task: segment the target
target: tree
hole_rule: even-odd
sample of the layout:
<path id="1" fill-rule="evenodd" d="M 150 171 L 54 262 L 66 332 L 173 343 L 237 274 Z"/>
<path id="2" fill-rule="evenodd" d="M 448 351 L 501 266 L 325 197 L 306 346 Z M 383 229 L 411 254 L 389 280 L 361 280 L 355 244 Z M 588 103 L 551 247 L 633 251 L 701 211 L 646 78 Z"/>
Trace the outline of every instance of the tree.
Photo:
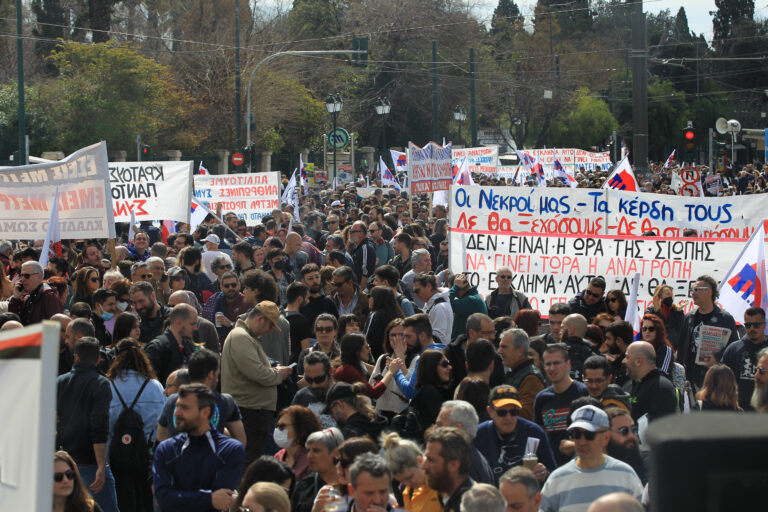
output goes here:
<path id="1" fill-rule="evenodd" d="M 505 33 L 513 27 L 517 28 L 521 24 L 523 20 L 518 7 L 513 0 L 500 0 L 493 13 L 490 33 L 494 36 L 500 35 Z"/>
<path id="2" fill-rule="evenodd" d="M 61 4 L 61 0 L 33 0 L 31 8 L 37 19 L 37 24 L 32 33 L 40 38 L 35 43 L 35 52 L 44 64 L 44 70 L 49 75 L 53 75 L 56 71 L 54 66 L 50 62 L 44 59 L 54 50 L 56 44 L 56 40 L 65 38 L 65 33 L 64 29 L 66 25 L 65 10 Z"/>
<path id="3" fill-rule="evenodd" d="M 557 147 L 573 147 L 586 149 L 599 144 L 606 139 L 609 134 L 618 127 L 617 123 L 610 112 L 605 102 L 590 95 L 588 90 L 580 89 L 574 97 L 566 114 L 557 120 L 553 128 L 552 143 Z"/>
<path id="4" fill-rule="evenodd" d="M 745 21 L 752 21 L 754 16 L 754 0 L 714 0 L 717 10 L 709 13 L 713 16 L 713 43 L 716 48 L 720 49 L 723 45 L 727 44 L 727 40 L 733 36 L 736 25 Z"/>

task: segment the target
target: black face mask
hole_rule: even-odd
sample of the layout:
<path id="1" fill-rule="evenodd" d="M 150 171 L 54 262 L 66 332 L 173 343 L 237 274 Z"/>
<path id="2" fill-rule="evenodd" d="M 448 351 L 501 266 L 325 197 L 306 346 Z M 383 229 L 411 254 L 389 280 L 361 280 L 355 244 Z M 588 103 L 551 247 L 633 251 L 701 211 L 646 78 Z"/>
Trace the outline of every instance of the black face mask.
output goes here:
<path id="1" fill-rule="evenodd" d="M 674 298 L 672 297 L 665 297 L 665 298 L 661 300 L 662 304 L 668 306 L 668 307 L 672 305 L 673 303 Z"/>

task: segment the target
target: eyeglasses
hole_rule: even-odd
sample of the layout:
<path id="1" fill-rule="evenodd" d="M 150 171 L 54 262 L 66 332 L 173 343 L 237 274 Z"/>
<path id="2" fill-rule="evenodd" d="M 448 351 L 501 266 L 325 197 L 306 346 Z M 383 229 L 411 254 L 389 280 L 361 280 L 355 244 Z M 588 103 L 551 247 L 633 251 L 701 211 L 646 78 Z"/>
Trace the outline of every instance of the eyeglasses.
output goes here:
<path id="1" fill-rule="evenodd" d="M 232 269 L 232 265 L 226 264 L 225 265 L 221 265 L 217 268 L 222 269 Z"/>
<path id="2" fill-rule="evenodd" d="M 337 328 L 332 326 L 320 327 L 322 326 L 317 326 L 316 328 L 315 326 L 315 331 L 319 333 L 328 333 L 333 331 Z"/>
<path id="3" fill-rule="evenodd" d="M 513 277 L 510 275 L 497 275 L 498 279 L 510 279 Z"/>
<path id="4" fill-rule="evenodd" d="M 617 433 L 623 436 L 627 436 L 631 433 L 637 433 L 637 428 L 636 426 L 630 427 L 628 427 L 624 426 L 626 427 L 621 427 L 617 429 L 612 429 L 612 431 Z"/>
<path id="5" fill-rule="evenodd" d="M 599 294 L 591 291 L 591 290 L 588 289 L 584 291 L 586 294 L 596 298 L 601 298 L 603 294 Z"/>
<path id="6" fill-rule="evenodd" d="M 75 474 L 74 470 L 66 470 L 68 471 L 54 473 L 53 477 L 55 482 L 59 483 L 63 481 L 64 477 L 71 481 L 75 479 Z"/>
<path id="7" fill-rule="evenodd" d="M 233 288 L 237 288 L 238 287 L 238 283 L 232 283 L 228 284 L 223 284 L 221 287 L 225 289 Z"/>
<path id="8" fill-rule="evenodd" d="M 238 512 L 255 512 L 249 507 L 245 507 L 247 506 L 240 505 L 238 508 Z"/>
<path id="9" fill-rule="evenodd" d="M 339 287 L 343 286 L 346 282 L 347 281 L 341 282 L 335 282 L 335 281 L 331 284 L 335 287 Z"/>
<path id="10" fill-rule="evenodd" d="M 618 298 L 612 297 L 606 298 L 607 302 L 618 302 Z"/>
<path id="11" fill-rule="evenodd" d="M 593 441 L 597 435 L 606 432 L 604 431 L 599 431 L 595 432 L 583 431 L 578 429 L 574 429 L 569 431 L 569 437 L 574 440 L 578 440 L 584 437 L 588 441 Z"/>
<path id="12" fill-rule="evenodd" d="M 518 416 L 520 413 L 520 408 L 504 409 L 497 409 L 495 408 L 493 409 L 498 416 L 502 418 L 506 417 L 508 415 L 515 417 L 513 416 Z"/>
<path id="13" fill-rule="evenodd" d="M 323 382 L 327 379 L 328 374 L 324 374 L 324 375 L 316 377 L 311 377 L 305 376 L 304 378 L 307 383 L 312 384 L 319 384 Z"/>
<path id="14" fill-rule="evenodd" d="M 40 274 L 38 273 L 21 273 L 20 276 L 21 278 L 28 279 L 35 275 Z"/>
<path id="15" fill-rule="evenodd" d="M 699 287 L 694 287 L 690 290 L 693 292 L 698 292 L 696 293 L 702 292 L 708 290 L 710 290 L 710 287 L 706 286 L 701 286 Z"/>
<path id="16" fill-rule="evenodd" d="M 334 465 L 338 465 L 340 464 L 342 468 L 347 468 L 351 463 L 349 460 L 343 459 L 340 457 L 333 457 L 333 461 Z"/>
<path id="17" fill-rule="evenodd" d="M 753 328 L 758 328 L 764 325 L 765 325 L 765 321 L 761 322 L 744 322 L 744 327 L 748 329 Z"/>
<path id="18" fill-rule="evenodd" d="M 765 369 L 760 367 L 756 367 L 756 373 L 758 373 L 761 375 L 765 375 L 767 372 L 768 374 L 768 369 Z"/>
<path id="19" fill-rule="evenodd" d="M 441 362 L 440 360 L 439 366 L 445 368 L 451 367 L 451 366 L 450 362 L 446 360 L 442 360 Z"/>
<path id="20" fill-rule="evenodd" d="M 654 332 L 656 329 L 656 327 L 654 326 L 644 326 L 640 329 L 644 332 Z"/>

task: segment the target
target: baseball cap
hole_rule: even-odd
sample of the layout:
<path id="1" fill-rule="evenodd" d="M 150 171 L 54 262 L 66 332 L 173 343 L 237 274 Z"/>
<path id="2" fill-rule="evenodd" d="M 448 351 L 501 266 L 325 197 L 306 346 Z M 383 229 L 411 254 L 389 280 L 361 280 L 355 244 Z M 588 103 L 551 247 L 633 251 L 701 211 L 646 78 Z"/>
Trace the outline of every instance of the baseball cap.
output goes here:
<path id="1" fill-rule="evenodd" d="M 204 240 L 203 238 L 203 242 L 209 242 L 217 245 L 220 244 L 220 238 L 215 234 L 209 234 Z"/>
<path id="2" fill-rule="evenodd" d="M 261 313 L 265 317 L 270 320 L 276 330 L 280 331 L 278 324 L 280 313 L 279 309 L 275 303 L 271 301 L 262 301 L 255 306 Z"/>
<path id="3" fill-rule="evenodd" d="M 522 409 L 522 404 L 518 393 L 515 387 L 506 385 L 501 385 L 493 388 L 490 394 L 489 401 L 494 408 L 498 408 L 510 405 L 514 405 Z"/>
<path id="4" fill-rule="evenodd" d="M 610 424 L 609 419 L 606 413 L 602 410 L 592 405 L 585 405 L 575 411 L 572 415 L 572 423 L 568 426 L 568 430 L 579 428 L 592 432 L 596 432 L 602 429 L 610 429 Z"/>
<path id="5" fill-rule="evenodd" d="M 331 203 L 331 207 L 342 207 L 342 205 L 341 201 L 337 200 L 336 200 Z"/>
<path id="6" fill-rule="evenodd" d="M 332 385 L 326 396 L 326 405 L 322 412 L 324 414 L 329 414 L 331 405 L 336 401 L 354 397 L 357 394 L 352 390 L 352 385 L 346 382 L 340 381 Z"/>

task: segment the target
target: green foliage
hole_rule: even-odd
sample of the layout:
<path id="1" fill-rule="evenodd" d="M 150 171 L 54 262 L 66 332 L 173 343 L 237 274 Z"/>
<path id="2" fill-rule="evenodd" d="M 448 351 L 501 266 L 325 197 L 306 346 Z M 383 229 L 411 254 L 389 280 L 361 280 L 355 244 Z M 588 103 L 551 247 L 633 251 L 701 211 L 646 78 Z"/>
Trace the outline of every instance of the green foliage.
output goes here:
<path id="1" fill-rule="evenodd" d="M 648 85 L 648 121 L 649 147 L 664 148 L 672 141 L 680 141 L 682 132 L 686 119 L 686 96 L 684 92 L 676 90 L 672 82 L 655 79 Z"/>
<path id="2" fill-rule="evenodd" d="M 609 133 L 617 128 L 617 123 L 610 112 L 605 102 L 589 95 L 589 91 L 585 89 L 577 91 L 567 112 L 553 126 L 552 142 L 557 147 L 565 147 L 588 148 L 601 144 Z"/>
<path id="3" fill-rule="evenodd" d="M 275 153 L 279 152 L 285 144 L 279 132 L 274 128 L 269 128 L 263 135 L 261 141 L 261 146 Z"/>
<path id="4" fill-rule="evenodd" d="M 720 48 L 727 43 L 727 39 L 731 38 L 734 33 L 736 25 L 744 21 L 749 21 L 753 20 L 755 7 L 754 0 L 715 0 L 716 11 L 709 13 L 713 15 L 713 43 L 716 48 Z"/>
<path id="5" fill-rule="evenodd" d="M 40 88 L 35 86 L 25 86 L 25 126 L 30 139 L 30 150 L 32 154 L 38 154 L 43 151 L 54 149 L 52 145 L 54 136 L 53 119 L 47 104 L 41 101 L 40 94 Z M 0 87 L 0 159 L 5 159 L 14 151 L 18 150 L 18 87 L 17 82 L 12 82 Z"/>

